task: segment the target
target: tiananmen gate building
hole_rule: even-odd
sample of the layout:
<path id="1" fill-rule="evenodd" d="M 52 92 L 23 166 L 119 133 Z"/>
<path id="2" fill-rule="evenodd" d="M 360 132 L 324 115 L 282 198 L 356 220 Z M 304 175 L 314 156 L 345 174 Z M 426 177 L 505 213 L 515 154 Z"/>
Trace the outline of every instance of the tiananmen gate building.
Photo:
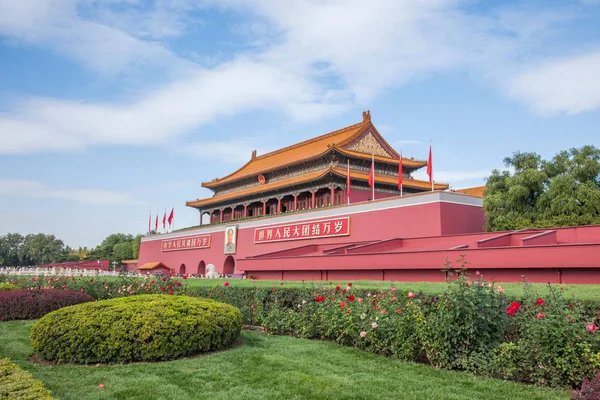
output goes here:
<path id="1" fill-rule="evenodd" d="M 383 138 L 372 123 L 370 112 L 365 111 L 361 122 L 264 155 L 251 154 L 249 161 L 234 173 L 201 184 L 214 192 L 213 197 L 189 201 L 185 204 L 198 210 L 199 226 L 163 234 L 144 237 L 141 244 L 138 265 L 161 264 L 176 274 L 204 274 L 211 263 L 218 273 L 258 279 L 313 280 L 359 279 L 413 281 L 440 281 L 445 279 L 444 263 L 464 257 L 470 268 L 486 273 L 486 279 L 501 281 L 520 281 L 523 275 L 533 281 L 571 283 L 600 283 L 600 265 L 596 258 L 600 251 L 600 226 L 547 229 L 529 229 L 506 232 L 484 232 L 483 187 L 451 191 L 448 184 L 414 179 L 413 172 L 427 167 L 428 161 L 402 157 Z M 209 224 L 201 224 L 206 214 Z"/>

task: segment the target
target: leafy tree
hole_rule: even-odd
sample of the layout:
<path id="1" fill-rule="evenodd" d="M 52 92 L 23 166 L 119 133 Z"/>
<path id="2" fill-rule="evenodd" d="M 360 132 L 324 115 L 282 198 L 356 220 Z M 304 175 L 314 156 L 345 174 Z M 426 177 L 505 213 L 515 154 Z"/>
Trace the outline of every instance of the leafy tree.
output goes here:
<path id="1" fill-rule="evenodd" d="M 141 243 L 142 235 L 137 235 L 134 240 L 132 245 L 133 249 L 133 259 L 138 259 L 139 255 L 139 252 Z"/>
<path id="2" fill-rule="evenodd" d="M 127 260 L 132 259 L 133 255 L 133 241 L 129 242 L 125 242 L 116 244 L 113 248 L 113 252 L 111 260 L 119 262 L 123 260 Z"/>
<path id="3" fill-rule="evenodd" d="M 514 172 L 494 170 L 487 181 L 484 202 L 487 221 L 486 229 L 491 231 L 517 229 L 532 227 L 573 226 L 600 223 L 600 150 L 591 145 L 558 153 L 551 161 L 543 160 L 538 154 L 517 152 L 503 160 L 506 166 L 512 168 Z"/>
<path id="4" fill-rule="evenodd" d="M 50 263 L 56 260 L 62 253 L 64 248 L 64 244 L 62 240 L 58 239 L 53 235 L 40 234 L 30 234 L 25 237 L 21 249 L 21 262 L 27 265 L 38 265 Z"/>
<path id="5" fill-rule="evenodd" d="M 21 265 L 21 246 L 23 245 L 24 237 L 17 233 L 8 233 L 7 235 L 0 237 L 0 265 L 15 266 Z"/>

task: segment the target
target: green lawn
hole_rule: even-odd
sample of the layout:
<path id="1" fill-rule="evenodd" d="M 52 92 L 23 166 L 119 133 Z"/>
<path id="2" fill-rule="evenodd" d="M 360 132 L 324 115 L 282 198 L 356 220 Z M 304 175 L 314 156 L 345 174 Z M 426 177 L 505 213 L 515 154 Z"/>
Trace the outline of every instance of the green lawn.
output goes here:
<path id="1" fill-rule="evenodd" d="M 231 350 L 199 357 L 168 362 L 106 366 L 50 366 L 34 364 L 27 360 L 30 354 L 29 331 L 33 321 L 0 322 L 0 358 L 8 357 L 30 372 L 60 399 L 227 399 L 391 399 L 568 399 L 569 395 L 565 392 L 495 380 L 478 378 L 462 373 L 434 369 L 427 366 L 402 362 L 330 343 L 246 332 L 242 333 L 244 344 Z M 106 384 L 103 389 L 98 388 L 98 384 Z"/>
<path id="2" fill-rule="evenodd" d="M 380 289 L 389 289 L 392 285 L 400 290 L 405 291 L 422 292 L 426 294 L 438 294 L 444 290 L 446 283 L 442 282 L 438 283 L 428 282 L 402 282 L 380 281 L 352 281 L 354 288 L 375 290 Z M 223 279 L 199 279 L 191 278 L 186 280 L 186 283 L 192 287 L 205 286 L 203 287 L 222 286 L 225 281 L 229 281 L 231 287 L 251 287 L 255 285 L 259 287 L 280 287 L 282 281 L 261 280 Z M 600 300 L 600 285 L 581 285 L 557 284 L 552 286 L 563 291 L 566 297 L 570 297 L 572 293 L 580 300 Z M 304 282 L 298 281 L 283 281 L 283 287 L 325 287 L 329 285 L 329 281 L 308 281 Z M 505 295 L 518 297 L 523 294 L 523 283 L 495 283 L 495 285 L 501 285 L 505 291 Z M 546 293 L 547 289 L 547 284 L 540 283 L 532 284 L 533 289 L 542 293 Z M 339 285 L 346 286 L 349 281 L 332 281 L 332 286 Z"/>

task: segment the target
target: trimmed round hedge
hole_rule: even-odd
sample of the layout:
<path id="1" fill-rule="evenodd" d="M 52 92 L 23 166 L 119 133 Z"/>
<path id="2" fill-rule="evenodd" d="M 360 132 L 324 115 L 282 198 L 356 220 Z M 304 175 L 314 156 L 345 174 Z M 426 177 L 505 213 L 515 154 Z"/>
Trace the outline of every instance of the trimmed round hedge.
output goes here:
<path id="1" fill-rule="evenodd" d="M 223 349 L 231 345 L 240 335 L 242 324 L 242 314 L 236 307 L 208 299 L 202 299 L 184 296 L 148 295 L 131 296 L 71 306 L 52 312 L 41 318 L 31 328 L 32 349 L 44 360 L 62 363 L 66 362 L 83 364 L 105 362 L 164 361 L 208 351 Z"/>

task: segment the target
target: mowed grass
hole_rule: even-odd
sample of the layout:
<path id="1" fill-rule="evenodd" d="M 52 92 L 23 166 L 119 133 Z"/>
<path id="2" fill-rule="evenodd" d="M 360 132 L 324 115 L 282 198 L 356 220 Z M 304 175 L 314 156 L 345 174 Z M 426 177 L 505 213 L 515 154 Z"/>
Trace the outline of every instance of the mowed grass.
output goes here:
<path id="1" fill-rule="evenodd" d="M 247 332 L 243 332 L 243 345 L 223 352 L 168 362 L 105 366 L 54 366 L 34 364 L 28 361 L 31 352 L 29 333 L 33 321 L 0 322 L 0 357 L 10 357 L 13 361 L 29 371 L 60 399 L 227 399 L 410 399 L 569 399 L 567 392 L 489 379 L 481 379 L 464 373 L 432 369 L 428 366 L 402 362 L 330 343 Z M 98 384 L 104 384 L 105 388 L 98 388 Z"/>
<path id="2" fill-rule="evenodd" d="M 191 287 L 207 287 L 222 286 L 227 280 L 230 287 L 251 287 L 255 286 L 262 287 L 305 287 L 309 288 L 316 287 L 334 287 L 338 285 L 345 287 L 349 281 L 332 281 L 331 286 L 328 281 L 286 281 L 264 280 L 224 279 L 204 279 L 190 278 L 185 281 Z M 404 282 L 382 281 L 368 281 L 352 281 L 353 288 L 370 290 L 387 289 L 394 287 L 405 292 L 411 291 L 416 293 L 420 292 L 432 295 L 442 293 L 447 286 L 446 282 Z M 552 287 L 561 291 L 567 297 L 574 295 L 576 299 L 585 300 L 600 300 L 600 285 L 553 284 Z M 511 297 L 519 297 L 523 295 L 524 285 L 521 283 L 510 283 L 494 282 L 495 286 L 501 285 L 507 295 Z M 535 283 L 530 285 L 534 292 L 536 291 L 542 294 L 547 293 L 548 287 L 547 283 Z"/>

